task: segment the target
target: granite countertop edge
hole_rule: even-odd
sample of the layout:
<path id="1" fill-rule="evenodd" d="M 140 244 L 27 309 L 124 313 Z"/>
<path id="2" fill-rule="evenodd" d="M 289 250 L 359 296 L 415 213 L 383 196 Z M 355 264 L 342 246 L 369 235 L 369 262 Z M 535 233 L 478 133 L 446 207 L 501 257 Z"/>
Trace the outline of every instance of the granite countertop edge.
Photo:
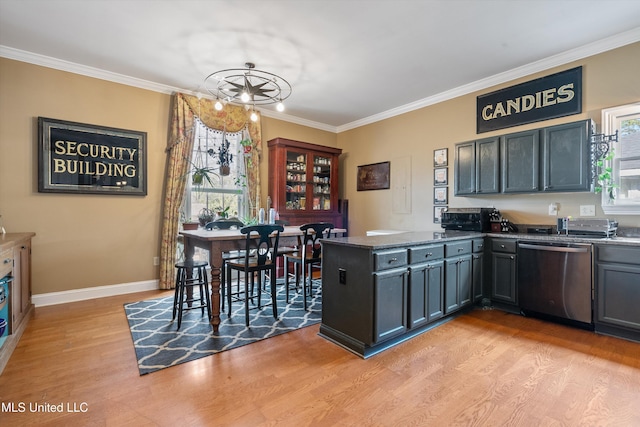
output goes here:
<path id="1" fill-rule="evenodd" d="M 502 233 L 488 233 L 464 231 L 455 231 L 443 230 L 442 232 L 424 231 L 372 236 L 358 236 L 342 237 L 322 240 L 324 243 L 375 250 L 400 248 L 410 246 L 436 244 L 484 237 L 513 239 L 518 240 L 560 242 L 583 243 L 632 246 L 640 246 L 640 238 L 632 237 L 589 238 L 555 234 Z"/>

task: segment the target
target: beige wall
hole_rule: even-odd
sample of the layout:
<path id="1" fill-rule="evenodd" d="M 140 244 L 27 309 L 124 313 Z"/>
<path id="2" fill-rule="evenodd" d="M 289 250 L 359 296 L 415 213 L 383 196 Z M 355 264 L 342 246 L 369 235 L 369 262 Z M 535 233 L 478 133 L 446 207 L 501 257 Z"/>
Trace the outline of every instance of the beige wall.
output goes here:
<path id="1" fill-rule="evenodd" d="M 0 57 L 0 214 L 8 231 L 33 231 L 37 234 L 33 242 L 33 293 L 37 294 L 158 279 L 158 271 L 152 261 L 158 254 L 161 205 L 170 96 L 6 59 Z M 262 195 L 267 196 L 268 150 L 265 142 L 277 136 L 342 148 L 340 195 L 350 201 L 350 234 L 359 235 L 369 229 L 388 228 L 412 230 L 439 229 L 433 222 L 433 149 L 449 147 L 451 162 L 454 143 L 475 139 L 475 93 L 356 129 L 337 134 L 266 117 L 262 121 L 264 147 L 261 165 Z M 47 194 L 37 192 L 37 116 L 148 132 L 148 193 L 147 197 Z M 540 76 L 579 65 L 584 67 L 584 114 L 513 129 L 518 130 L 589 118 L 599 121 L 602 108 L 640 100 L 636 71 L 640 68 L 640 43 L 544 72 Z M 561 216 L 578 214 L 579 204 L 599 204 L 599 198 L 591 193 L 453 198 L 450 185 L 450 206 L 495 206 L 516 222 L 552 224 L 554 219 L 546 215 L 548 203 L 559 202 Z M 411 214 L 392 214 L 392 190 L 357 192 L 355 178 L 358 165 L 390 160 L 392 164 L 392 184 L 394 159 L 411 157 Z M 639 225 L 639 216 L 619 217 L 623 225 Z M 453 177 L 453 167 L 449 166 L 449 182 Z M 538 77 L 532 76 L 501 87 Z"/>
<path id="2" fill-rule="evenodd" d="M 496 207 L 508 218 L 516 223 L 541 224 L 554 224 L 556 218 L 548 215 L 548 205 L 553 202 L 559 204 L 559 216 L 579 216 L 579 205 L 596 205 L 596 216 L 605 216 L 601 209 L 599 196 L 592 193 L 564 193 L 462 197 L 453 197 L 453 148 L 456 143 L 477 139 L 476 128 L 476 97 L 481 94 L 581 65 L 583 69 L 583 114 L 486 133 L 479 137 L 485 137 L 591 118 L 597 123 L 600 131 L 601 109 L 640 101 L 640 85 L 637 80 L 640 67 L 640 42 L 631 45 L 565 65 L 534 75 L 385 120 L 338 134 L 338 147 L 343 149 L 342 162 L 341 196 L 349 200 L 350 212 L 349 230 L 352 235 L 362 235 L 367 229 L 439 230 L 439 224 L 433 224 L 433 149 L 449 148 L 449 207 Z M 411 170 L 412 208 L 409 214 L 392 212 L 392 190 L 356 192 L 356 172 L 359 165 L 391 160 L 392 188 L 394 177 L 394 159 L 411 156 Z M 621 225 L 640 227 L 640 216 L 618 216 Z"/>

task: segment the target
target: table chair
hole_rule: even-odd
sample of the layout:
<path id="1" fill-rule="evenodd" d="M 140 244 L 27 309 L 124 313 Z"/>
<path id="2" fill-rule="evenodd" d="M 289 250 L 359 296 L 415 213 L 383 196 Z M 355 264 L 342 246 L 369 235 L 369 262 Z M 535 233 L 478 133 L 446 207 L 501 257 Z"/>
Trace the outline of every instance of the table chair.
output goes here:
<path id="1" fill-rule="evenodd" d="M 310 297 L 312 294 L 312 281 L 313 277 L 312 270 L 315 267 L 321 266 L 322 261 L 320 239 L 329 238 L 334 227 L 333 223 L 322 222 L 320 223 L 310 223 L 300 226 L 300 229 L 303 233 L 300 249 L 296 252 L 284 254 L 286 300 L 289 304 L 289 262 L 293 262 L 294 268 L 295 286 L 296 292 L 299 288 L 300 284 L 300 274 L 302 277 L 302 285 L 304 309 L 307 310 L 307 289 Z"/>
<path id="2" fill-rule="evenodd" d="M 257 307 L 261 309 L 261 298 L 263 273 L 268 273 L 272 305 L 273 316 L 277 319 L 276 286 L 276 258 L 278 254 L 278 245 L 280 234 L 284 229 L 282 225 L 257 225 L 244 227 L 240 230 L 246 237 L 244 256 L 240 259 L 226 261 L 227 271 L 225 284 L 229 317 L 232 310 L 232 284 L 231 275 L 232 271 L 239 271 L 244 273 L 244 289 L 240 292 L 239 299 L 244 300 L 245 308 L 245 324 L 249 327 L 249 300 L 254 298 L 254 288 L 257 292 Z M 256 276 L 259 283 L 254 287 Z"/>

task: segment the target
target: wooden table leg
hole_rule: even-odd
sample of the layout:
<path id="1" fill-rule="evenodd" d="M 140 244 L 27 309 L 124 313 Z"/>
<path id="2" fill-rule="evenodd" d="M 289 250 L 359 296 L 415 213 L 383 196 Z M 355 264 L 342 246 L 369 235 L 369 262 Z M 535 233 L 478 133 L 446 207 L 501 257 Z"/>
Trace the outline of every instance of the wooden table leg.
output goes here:
<path id="1" fill-rule="evenodd" d="M 219 326 L 221 321 L 220 316 L 220 270 L 223 266 L 222 253 L 219 248 L 213 247 L 210 250 L 211 281 L 211 293 L 212 315 L 210 320 L 214 333 L 219 332 Z"/>

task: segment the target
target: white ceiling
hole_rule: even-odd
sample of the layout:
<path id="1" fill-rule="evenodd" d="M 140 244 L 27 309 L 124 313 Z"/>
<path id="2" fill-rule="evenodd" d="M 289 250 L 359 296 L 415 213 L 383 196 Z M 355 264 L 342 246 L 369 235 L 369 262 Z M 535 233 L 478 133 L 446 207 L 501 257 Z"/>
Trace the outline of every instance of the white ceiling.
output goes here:
<path id="1" fill-rule="evenodd" d="M 11 58 L 169 93 L 176 90 L 196 93 L 202 90 L 203 79 L 218 69 L 242 67 L 248 61 L 256 63 L 257 68 L 281 75 L 293 85 L 293 92 L 287 103 L 284 119 L 334 131 L 340 131 L 517 78 L 640 40 L 640 0 L 213 0 L 0 0 L 0 56 Z M 266 115 L 280 117 L 278 113 L 266 111 Z"/>

